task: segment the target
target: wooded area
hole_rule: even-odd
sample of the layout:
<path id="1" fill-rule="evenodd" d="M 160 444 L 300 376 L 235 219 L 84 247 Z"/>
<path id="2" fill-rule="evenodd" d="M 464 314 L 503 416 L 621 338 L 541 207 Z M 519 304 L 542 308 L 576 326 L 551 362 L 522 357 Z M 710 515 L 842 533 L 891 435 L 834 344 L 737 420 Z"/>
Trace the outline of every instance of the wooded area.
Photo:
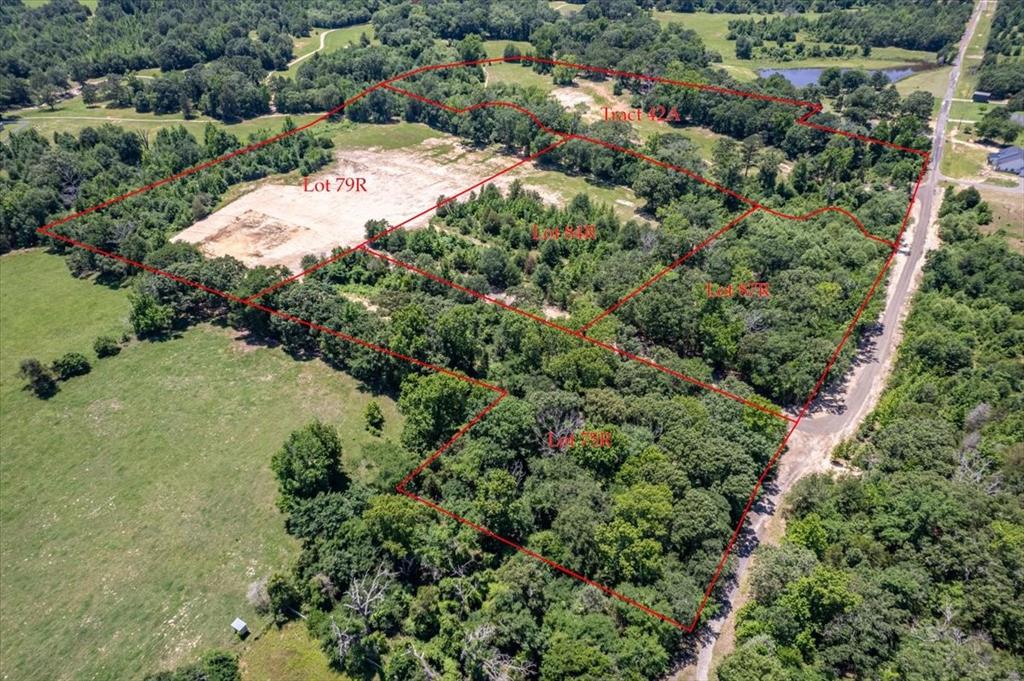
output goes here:
<path id="1" fill-rule="evenodd" d="M 279 624 L 301 615 L 335 668 L 357 679 L 652 679 L 666 674 L 695 643 L 680 630 L 394 493 L 395 485 L 495 397 L 479 387 L 323 331 L 329 329 L 505 389 L 510 396 L 408 485 L 417 494 L 675 619 L 690 621 L 757 478 L 783 436 L 785 421 L 607 350 L 629 352 L 775 412 L 804 403 L 899 234 L 922 157 L 795 123 L 805 110 L 776 98 L 800 98 L 828 106 L 812 122 L 919 151 L 930 148 L 932 95 L 902 97 L 883 75 L 835 68 L 801 91 L 778 75 L 739 86 L 694 31 L 656 22 L 649 11 L 816 11 L 823 17 L 741 21 L 730 27 L 739 40 L 786 43 L 802 31 L 849 49 L 892 45 L 949 53 L 970 13 L 970 2 L 805 0 L 596 0 L 565 17 L 544 3 L 249 0 L 204 11 L 188 0 L 128 7 L 102 1 L 94 17 L 70 0 L 39 8 L 0 7 L 0 107 L 51 103 L 74 79 L 93 100 L 160 113 L 200 111 L 219 120 L 324 111 L 383 80 L 421 66 L 484 58 L 484 40 L 530 41 L 527 54 L 764 94 L 775 102 L 525 61 L 520 66 L 558 85 L 603 84 L 637 108 L 676 110 L 680 118 L 644 139 L 625 121 L 591 121 L 538 89 L 490 80 L 480 66 L 433 70 L 398 85 L 454 109 L 499 100 L 523 106 L 550 128 L 592 138 L 696 173 L 732 190 L 730 194 L 625 152 L 576 138 L 539 158 L 538 165 L 603 186 L 629 187 L 644 204 L 642 218 L 626 220 L 585 193 L 555 206 L 516 181 L 503 191 L 490 185 L 439 208 L 427 227 L 395 233 L 258 298 L 263 309 L 239 303 L 292 275 L 285 267 L 248 267 L 232 257 L 213 258 L 171 237 L 219 207 L 241 184 L 283 173 L 300 180 L 333 162 L 333 142 L 315 127 L 60 225 L 56 233 L 221 292 L 230 299 L 37 234 L 37 227 L 242 147 L 246 142 L 209 123 L 198 136 L 179 124 L 145 135 L 107 124 L 45 138 L 32 129 L 13 131 L 0 148 L 0 252 L 40 245 L 63 255 L 73 275 L 131 291 L 130 323 L 136 339 L 165 341 L 202 322 L 225 325 L 252 343 L 280 347 L 298 361 L 318 358 L 399 404 L 402 436 L 364 446 L 378 473 L 368 482 L 343 464 L 342 433 L 317 420 L 291 434 L 271 461 L 287 531 L 302 546 L 295 565 L 253 585 L 252 603 Z M 941 213 L 944 247 L 930 259 L 891 386 L 863 429 L 839 453 L 858 474 L 813 478 L 790 499 L 787 541 L 761 555 L 751 603 L 740 616 L 738 649 L 719 669 L 720 679 L 993 678 L 1012 673 L 1021 653 L 1022 475 L 1021 364 L 1024 261 L 977 228 L 992 217 L 975 190 L 948 194 Z M 462 114 L 379 88 L 335 116 L 359 124 L 422 123 L 474 147 L 525 158 L 556 140 L 515 109 L 491 107 Z M 370 20 L 376 40 L 304 59 L 291 80 L 275 75 L 292 57 L 292 36 Z M 577 338 L 481 300 L 474 291 L 576 330 L 745 212 L 754 202 L 760 209 Z M 23 377 L 43 400 L 90 366 L 71 354 L 23 366 Z M 238 677 L 234 658 L 215 654 L 153 681 Z M 867 308 L 829 377 L 841 380 L 880 303 Z M 1004 57 L 1020 16 L 1003 0 L 990 48 Z M 770 284 L 770 297 L 710 296 L 710 289 L 751 282 Z M 595 237 L 538 241 L 535 229 L 569 225 Z M 717 135 L 708 154 L 681 133 L 696 126 Z M 366 430 L 379 434 L 384 418 L 379 406 L 365 411 Z M 997 81 L 1017 73 L 996 57 L 985 66 Z M 462 291 L 393 263 L 394 259 L 455 283 Z M 801 217 L 831 204 L 856 215 L 864 229 L 839 211 Z M 116 355 L 119 341 L 100 338 L 94 350 Z M 392 227 L 384 220 L 370 220 L 368 239 Z M 556 444 L 584 432 L 601 435 L 566 446 Z M 308 268 L 338 252 L 307 254 Z M 721 581 L 703 617 L 717 612 Z"/>
<path id="2" fill-rule="evenodd" d="M 947 193 L 940 218 L 943 246 L 928 259 L 924 283 L 909 316 L 897 366 L 881 401 L 854 439 L 843 444 L 836 453 L 859 474 L 807 478 L 789 497 L 787 531 L 781 546 L 762 549 L 752 581 L 753 601 L 741 611 L 737 627 L 738 648 L 717 671 L 721 681 L 760 679 L 879 677 L 980 680 L 1011 677 L 1018 671 L 1024 646 L 1024 614 L 1020 571 L 1024 561 L 1024 458 L 1020 443 L 1024 440 L 1024 376 L 1020 362 L 1020 336 L 1024 323 L 1024 257 L 1008 251 L 1004 238 L 980 236 L 977 225 L 988 213 L 975 189 Z"/>

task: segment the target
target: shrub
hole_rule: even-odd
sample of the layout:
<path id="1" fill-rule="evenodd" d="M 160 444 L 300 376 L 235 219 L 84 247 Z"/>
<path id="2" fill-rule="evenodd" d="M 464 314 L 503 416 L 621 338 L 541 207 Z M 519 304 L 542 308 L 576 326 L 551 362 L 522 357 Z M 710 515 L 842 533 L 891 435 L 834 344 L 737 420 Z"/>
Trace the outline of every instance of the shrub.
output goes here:
<path id="1" fill-rule="evenodd" d="M 95 339 L 93 346 L 96 355 L 100 358 L 108 357 L 117 355 L 122 350 L 116 339 L 109 336 L 101 336 Z"/>
<path id="2" fill-rule="evenodd" d="M 379 403 L 372 401 L 367 404 L 364 415 L 366 426 L 366 430 L 374 434 L 379 435 L 382 431 L 385 421 L 385 417 Z"/>
<path id="3" fill-rule="evenodd" d="M 69 352 L 53 362 L 53 370 L 57 375 L 60 380 L 67 380 L 75 376 L 87 374 L 91 370 L 91 366 L 85 356 L 80 353 Z"/>
<path id="4" fill-rule="evenodd" d="M 36 396 L 45 399 L 50 397 L 57 392 L 57 383 L 52 371 L 36 359 L 26 359 L 21 362 L 18 375 L 27 381 L 27 387 L 31 389 Z"/>

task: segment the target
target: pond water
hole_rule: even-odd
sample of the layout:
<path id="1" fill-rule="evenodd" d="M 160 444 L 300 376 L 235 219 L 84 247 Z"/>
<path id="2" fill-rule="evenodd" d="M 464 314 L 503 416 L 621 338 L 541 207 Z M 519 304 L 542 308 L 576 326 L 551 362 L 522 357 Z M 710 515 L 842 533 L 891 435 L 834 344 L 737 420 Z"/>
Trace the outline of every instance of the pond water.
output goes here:
<path id="1" fill-rule="evenodd" d="M 817 83 L 826 68 L 771 68 L 758 70 L 758 76 L 766 78 L 775 74 L 781 75 L 797 88 L 801 88 Z M 885 74 L 892 83 L 907 77 L 920 69 L 920 67 L 905 66 L 895 68 L 866 70 L 869 75 L 879 71 Z M 850 69 L 841 69 L 845 71 Z"/>

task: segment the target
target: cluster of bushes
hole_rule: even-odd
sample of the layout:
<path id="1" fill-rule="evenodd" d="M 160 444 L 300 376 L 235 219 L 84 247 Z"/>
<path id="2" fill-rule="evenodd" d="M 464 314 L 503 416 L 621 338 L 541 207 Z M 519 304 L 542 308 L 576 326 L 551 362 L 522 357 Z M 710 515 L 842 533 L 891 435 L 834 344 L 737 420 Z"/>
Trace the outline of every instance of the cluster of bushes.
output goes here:
<path id="1" fill-rule="evenodd" d="M 82 89 L 83 101 L 88 105 L 106 101 L 114 108 L 133 107 L 137 112 L 163 114 L 181 112 L 189 119 L 196 110 L 208 116 L 230 122 L 270 113 L 269 91 L 262 83 L 263 72 L 259 64 L 250 58 L 237 57 L 195 66 L 183 73 L 173 73 L 159 78 L 143 79 L 131 75 L 125 79 L 112 74 L 101 85 L 85 84 Z"/>
<path id="2" fill-rule="evenodd" d="M 54 361 L 48 366 L 34 358 L 25 359 L 20 364 L 18 375 L 26 381 L 26 389 L 30 390 L 38 397 L 45 399 L 53 396 L 59 389 L 58 383 L 90 372 L 92 367 L 85 355 L 75 352 L 69 352 Z M 98 358 L 110 357 L 118 354 L 121 350 L 121 346 L 115 338 L 108 336 L 99 336 L 94 343 L 94 351 Z"/>
<path id="3" fill-rule="evenodd" d="M 241 681 L 241 673 L 239 668 L 237 656 L 221 651 L 210 651 L 203 656 L 200 662 L 184 665 L 173 670 L 148 674 L 143 677 L 143 681 Z"/>
<path id="4" fill-rule="evenodd" d="M 975 134 L 980 138 L 1008 144 L 1012 144 L 1024 130 L 1024 126 L 1012 121 L 1010 108 L 1000 106 L 991 108 L 974 127 Z"/>

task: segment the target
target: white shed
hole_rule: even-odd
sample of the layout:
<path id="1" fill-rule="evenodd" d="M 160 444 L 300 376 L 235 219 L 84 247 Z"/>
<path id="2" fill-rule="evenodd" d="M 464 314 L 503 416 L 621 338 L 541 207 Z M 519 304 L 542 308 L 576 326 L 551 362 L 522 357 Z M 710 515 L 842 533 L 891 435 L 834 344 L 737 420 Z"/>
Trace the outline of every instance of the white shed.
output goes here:
<path id="1" fill-rule="evenodd" d="M 247 625 L 242 619 L 236 617 L 231 625 L 236 634 L 240 637 L 245 637 L 249 632 Z"/>

